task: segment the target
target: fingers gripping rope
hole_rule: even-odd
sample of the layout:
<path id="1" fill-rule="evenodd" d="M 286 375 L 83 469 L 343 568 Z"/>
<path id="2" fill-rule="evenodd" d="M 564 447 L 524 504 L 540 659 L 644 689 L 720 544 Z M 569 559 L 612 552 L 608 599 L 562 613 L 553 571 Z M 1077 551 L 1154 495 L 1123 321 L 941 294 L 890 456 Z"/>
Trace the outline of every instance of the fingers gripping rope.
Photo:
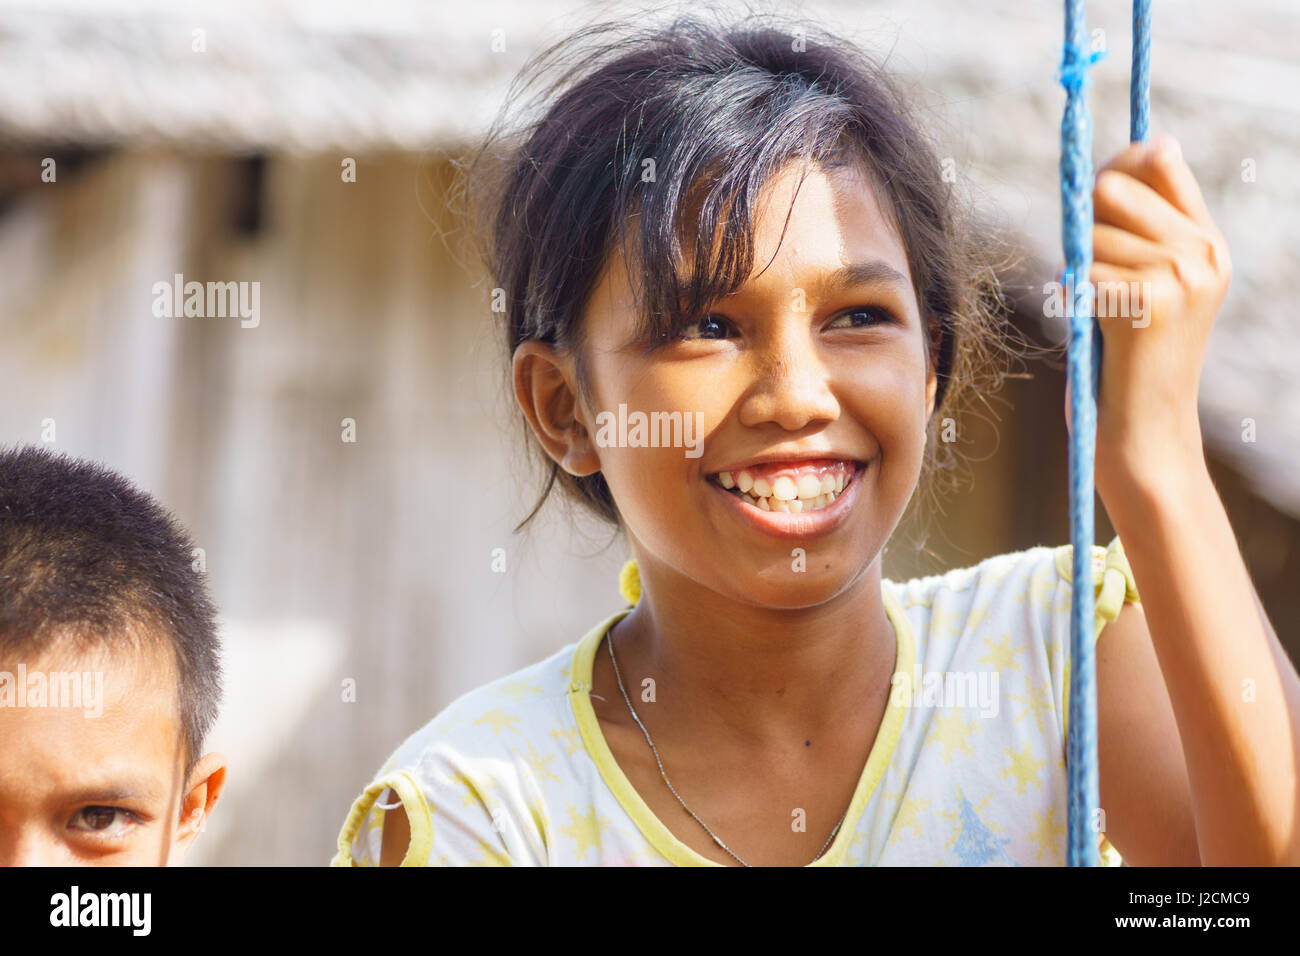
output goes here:
<path id="1" fill-rule="evenodd" d="M 1092 257 L 1092 129 L 1086 100 L 1087 70 L 1102 58 L 1104 51 L 1087 53 L 1084 0 L 1066 0 L 1064 56 L 1057 76 L 1067 95 L 1063 118 L 1061 162 L 1062 238 L 1066 264 L 1063 280 L 1071 308 L 1067 366 L 1069 388 L 1070 454 L 1069 476 L 1071 541 L 1074 555 L 1092 553 L 1095 508 L 1093 475 L 1096 433 L 1096 398 L 1100 384 L 1102 341 L 1099 325 L 1093 315 L 1094 295 L 1089 277 Z M 1097 831 L 1091 819 L 1099 804 L 1096 746 L 1097 726 L 1093 635 L 1095 610 L 1092 575 L 1072 574 L 1070 709 L 1067 747 L 1068 826 L 1067 863 L 1071 866 L 1096 866 L 1099 862 Z M 1150 0 L 1133 0 L 1133 49 L 1130 94 L 1132 140 L 1146 139 L 1149 113 Z M 1091 389 L 1078 385 L 1089 372 Z"/>

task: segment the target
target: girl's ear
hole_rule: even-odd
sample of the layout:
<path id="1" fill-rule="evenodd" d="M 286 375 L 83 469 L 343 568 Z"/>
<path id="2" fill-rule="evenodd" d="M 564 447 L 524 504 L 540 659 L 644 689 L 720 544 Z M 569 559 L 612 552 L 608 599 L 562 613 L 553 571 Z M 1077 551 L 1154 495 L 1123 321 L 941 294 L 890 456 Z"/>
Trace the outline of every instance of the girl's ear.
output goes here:
<path id="1" fill-rule="evenodd" d="M 943 339 L 943 329 L 937 322 L 931 325 L 929 347 L 926 364 L 927 373 L 926 386 L 926 415 L 925 420 L 927 427 L 934 412 L 937 392 L 937 372 L 934 357 L 938 355 Z"/>
<path id="2" fill-rule="evenodd" d="M 520 344 L 514 352 L 512 371 L 515 396 L 531 428 L 548 455 L 569 473 L 578 476 L 590 475 L 600 470 L 600 461 L 577 398 L 576 381 L 572 360 L 549 343 L 530 340 Z"/>

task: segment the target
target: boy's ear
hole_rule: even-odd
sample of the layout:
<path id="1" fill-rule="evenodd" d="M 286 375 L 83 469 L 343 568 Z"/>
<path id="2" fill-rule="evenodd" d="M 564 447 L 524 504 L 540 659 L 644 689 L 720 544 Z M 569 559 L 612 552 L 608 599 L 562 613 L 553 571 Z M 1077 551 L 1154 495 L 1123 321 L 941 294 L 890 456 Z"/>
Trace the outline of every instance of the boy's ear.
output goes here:
<path id="1" fill-rule="evenodd" d="M 226 775 L 226 759 L 219 753 L 209 753 L 196 762 L 187 782 L 187 789 L 182 799 L 179 821 L 174 840 L 172 860 L 178 864 L 197 836 L 204 828 L 224 788 Z"/>
<path id="2" fill-rule="evenodd" d="M 548 343 L 529 339 L 515 349 L 512 368 L 515 396 L 530 426 L 548 455 L 569 473 L 578 476 L 590 475 L 600 470 L 600 461 L 578 401 L 572 360 Z"/>

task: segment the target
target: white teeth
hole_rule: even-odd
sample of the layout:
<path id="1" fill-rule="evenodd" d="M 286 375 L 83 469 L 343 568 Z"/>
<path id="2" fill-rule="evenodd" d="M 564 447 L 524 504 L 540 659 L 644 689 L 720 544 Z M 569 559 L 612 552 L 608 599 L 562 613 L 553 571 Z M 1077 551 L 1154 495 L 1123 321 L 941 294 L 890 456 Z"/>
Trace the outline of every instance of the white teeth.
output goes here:
<path id="1" fill-rule="evenodd" d="M 761 510 L 797 514 L 819 510 L 832 505 L 838 496 L 834 491 L 808 498 L 783 499 L 776 495 L 764 496 L 757 496 L 749 494 L 738 494 L 738 496 L 748 504 Z"/>
<path id="2" fill-rule="evenodd" d="M 806 474 L 799 478 L 797 484 L 798 496 L 802 499 L 812 499 L 817 497 L 821 492 L 821 479 L 814 475 Z"/>
<path id="3" fill-rule="evenodd" d="M 800 495 L 798 487 L 794 481 L 787 476 L 779 476 L 772 485 L 772 489 L 771 493 L 777 498 L 786 501 L 791 501 L 797 499 Z"/>
<path id="4" fill-rule="evenodd" d="M 828 507 L 833 504 L 853 477 L 851 466 L 842 465 L 820 475 L 805 473 L 797 476 L 781 475 L 773 479 L 755 476 L 747 470 L 719 472 L 715 478 L 725 489 L 734 491 L 748 504 L 761 510 L 795 514 L 808 513 Z"/>

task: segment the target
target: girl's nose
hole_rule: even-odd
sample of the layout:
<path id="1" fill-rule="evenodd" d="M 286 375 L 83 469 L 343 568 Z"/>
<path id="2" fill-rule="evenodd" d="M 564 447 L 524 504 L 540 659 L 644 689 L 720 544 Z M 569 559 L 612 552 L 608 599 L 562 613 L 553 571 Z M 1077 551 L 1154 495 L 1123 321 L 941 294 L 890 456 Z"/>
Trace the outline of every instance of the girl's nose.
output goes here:
<path id="1" fill-rule="evenodd" d="M 813 334 L 802 321 L 801 328 L 774 338 L 768 347 L 754 351 L 755 380 L 740 408 L 741 423 L 751 428 L 774 422 L 786 431 L 798 431 L 814 423 L 833 421 L 840 413 L 840 407 L 831 387 L 829 372 L 817 349 Z"/>

